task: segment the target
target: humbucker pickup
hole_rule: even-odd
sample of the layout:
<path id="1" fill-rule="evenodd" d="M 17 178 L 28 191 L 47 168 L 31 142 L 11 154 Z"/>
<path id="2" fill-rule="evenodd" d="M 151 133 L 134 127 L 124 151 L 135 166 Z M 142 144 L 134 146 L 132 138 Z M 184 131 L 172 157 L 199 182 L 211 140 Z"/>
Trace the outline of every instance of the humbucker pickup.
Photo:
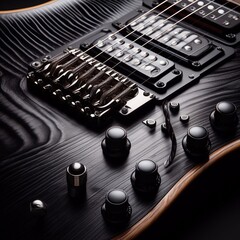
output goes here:
<path id="1" fill-rule="evenodd" d="M 136 80 L 141 83 L 146 82 L 154 82 L 158 79 L 163 76 L 170 71 L 174 69 L 174 64 L 172 61 L 165 58 L 157 54 L 130 40 L 119 34 L 109 34 L 107 38 L 105 37 L 100 39 L 99 38 L 97 42 L 93 42 L 94 47 L 90 47 L 89 53 L 94 57 L 103 61 L 118 71 L 123 71 L 125 75 L 130 77 Z"/>
<path id="2" fill-rule="evenodd" d="M 169 49 L 174 53 L 181 56 L 185 59 L 196 60 L 200 58 L 206 53 L 210 51 L 212 47 L 211 43 L 204 37 L 174 23 L 164 18 L 159 16 L 155 13 L 148 16 L 144 16 L 130 23 L 131 30 L 130 31 L 142 34 L 147 36 L 152 39 L 156 41 L 162 46 Z"/>
<path id="3" fill-rule="evenodd" d="M 153 100 L 154 96 L 140 88 L 128 78 L 103 64 L 91 57 L 87 54 L 78 49 L 69 49 L 56 56 L 52 57 L 46 57 L 39 61 L 32 62 L 27 78 L 29 88 L 33 90 L 41 95 L 45 95 L 55 103 L 65 108 L 82 119 L 90 123 L 94 122 L 100 125 L 108 122 L 112 117 L 117 112 L 123 116 L 129 116 L 137 110 Z"/>
<path id="4" fill-rule="evenodd" d="M 207 0 L 180 0 L 154 1 L 144 0 L 144 3 L 149 6 L 159 5 L 158 9 L 159 13 L 163 11 L 166 16 L 174 16 L 174 18 L 180 20 L 184 18 L 184 22 L 190 23 L 194 28 L 197 27 L 211 34 L 214 34 L 221 38 L 230 43 L 235 43 L 239 41 L 239 37 L 237 40 L 236 34 L 238 34 L 240 25 L 240 16 L 239 9 L 240 11 L 240 6 L 235 5 L 231 2 L 225 1 L 218 3 L 217 1 Z"/>

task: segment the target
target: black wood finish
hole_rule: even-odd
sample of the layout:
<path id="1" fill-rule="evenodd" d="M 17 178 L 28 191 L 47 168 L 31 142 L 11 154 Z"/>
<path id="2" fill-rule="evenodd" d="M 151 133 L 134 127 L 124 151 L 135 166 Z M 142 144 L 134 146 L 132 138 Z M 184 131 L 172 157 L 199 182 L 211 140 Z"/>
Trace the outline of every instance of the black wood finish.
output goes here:
<path id="1" fill-rule="evenodd" d="M 26 74 L 29 63 L 47 53 L 82 36 L 103 24 L 115 20 L 141 5 L 141 1 L 135 0 L 110 1 L 102 0 L 63 1 L 59 0 L 47 6 L 29 11 L 0 15 L 0 24 L 2 32 L 0 50 L 0 66 L 1 70 L 0 93 L 0 180 L 1 195 L 0 200 L 1 228 L 1 239 L 108 239 L 121 233 L 145 216 L 165 195 L 177 181 L 195 165 L 185 154 L 182 148 L 182 139 L 185 135 L 189 126 L 202 125 L 209 130 L 212 147 L 211 152 L 240 137 L 240 123 L 235 134 L 228 136 L 222 136 L 214 132 L 209 122 L 209 115 L 218 101 L 227 100 L 234 102 L 238 107 L 238 114 L 240 118 L 240 47 L 236 48 L 236 56 L 201 79 L 199 83 L 172 99 L 181 104 L 179 115 L 171 115 L 171 120 L 176 134 L 178 146 L 176 157 L 173 164 L 165 170 L 163 163 L 168 157 L 171 147 L 170 139 L 162 133 L 160 124 L 164 121 L 163 112 L 159 106 L 151 109 L 132 122 L 115 122 L 111 125 L 119 125 L 126 128 L 132 145 L 129 156 L 125 161 L 115 162 L 104 158 L 101 147 L 101 142 L 104 137 L 104 130 L 93 131 L 41 99 L 31 94 L 26 86 Z M 128 193 L 133 212 L 129 225 L 120 228 L 110 226 L 104 222 L 101 213 L 101 206 L 108 190 L 120 187 Z M 155 198 L 150 200 L 143 199 L 133 191 L 130 181 L 130 176 L 135 167 L 136 162 L 142 159 L 150 159 L 157 162 L 162 181 L 159 191 Z M 86 165 L 88 172 L 87 191 L 86 198 L 83 202 L 73 201 L 68 197 L 65 170 L 67 166 L 75 161 L 79 161 Z M 48 213 L 44 220 L 40 221 L 29 215 L 29 202 L 35 199 L 40 199 L 46 202 L 48 206 Z M 141 122 L 148 118 L 156 119 L 157 123 L 156 131 L 152 131 Z M 184 124 L 179 121 L 180 114 L 188 114 L 190 118 L 189 124 Z"/>

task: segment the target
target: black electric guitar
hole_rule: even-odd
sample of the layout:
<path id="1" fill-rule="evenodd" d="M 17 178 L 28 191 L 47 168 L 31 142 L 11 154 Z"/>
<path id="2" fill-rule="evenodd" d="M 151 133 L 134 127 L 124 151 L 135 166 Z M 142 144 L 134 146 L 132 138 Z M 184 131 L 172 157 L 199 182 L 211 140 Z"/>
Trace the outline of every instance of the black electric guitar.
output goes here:
<path id="1" fill-rule="evenodd" d="M 27 5 L 20 9 L 11 9 L 3 4 L 0 13 L 1 39 L 0 52 L 0 187 L 1 239 L 133 239 L 154 223 L 177 198 L 188 185 L 208 168 L 230 154 L 233 161 L 239 160 L 240 142 L 240 47 L 240 8 L 237 2 L 201 0 L 120 0 L 55 0 L 32 7 Z"/>

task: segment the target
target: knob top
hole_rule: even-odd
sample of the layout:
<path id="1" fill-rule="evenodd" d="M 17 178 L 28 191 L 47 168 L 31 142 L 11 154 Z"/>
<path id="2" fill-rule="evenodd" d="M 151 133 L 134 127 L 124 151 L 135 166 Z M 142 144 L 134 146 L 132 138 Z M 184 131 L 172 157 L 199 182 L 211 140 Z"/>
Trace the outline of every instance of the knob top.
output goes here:
<path id="1" fill-rule="evenodd" d="M 132 210 L 131 207 L 128 202 L 128 197 L 126 193 L 122 190 L 118 189 L 113 189 L 115 190 L 110 190 L 107 194 L 105 199 L 105 203 L 103 204 L 101 209 L 103 217 L 109 222 L 118 224 L 121 223 L 126 223 L 129 219 L 131 215 Z"/>
<path id="2" fill-rule="evenodd" d="M 122 158 L 127 156 L 129 152 L 131 145 L 131 144 L 127 137 L 127 133 L 125 129 L 121 127 L 117 126 L 114 126 L 110 128 L 105 132 L 105 137 L 103 140 L 101 145 L 104 153 L 107 157 L 116 158 Z"/>
<path id="3" fill-rule="evenodd" d="M 191 138 L 199 139 L 203 139 L 207 137 L 208 137 L 208 133 L 206 129 L 203 127 L 198 126 L 190 128 L 188 132 L 189 136 L 193 137 Z"/>
<path id="4" fill-rule="evenodd" d="M 161 180 L 160 176 L 158 172 L 158 168 L 157 164 L 154 161 L 146 159 L 142 160 L 136 164 L 135 169 L 135 170 L 131 175 L 131 182 L 134 189 L 140 193 L 151 193 L 155 194 L 157 192 L 161 182 Z"/>
<path id="5" fill-rule="evenodd" d="M 114 141 L 115 139 L 115 141 L 120 140 L 126 137 L 126 132 L 123 128 L 119 127 L 113 127 L 109 128 L 106 132 L 106 137 L 109 138 Z"/>
<path id="6" fill-rule="evenodd" d="M 139 162 L 136 166 L 136 170 L 140 171 L 143 174 L 149 175 L 149 174 L 153 173 L 156 169 L 157 168 L 156 163 L 152 162 L 154 161 L 148 160 L 143 160 Z"/>
<path id="7" fill-rule="evenodd" d="M 238 124 L 237 107 L 232 102 L 226 101 L 221 101 L 216 105 L 215 109 L 210 115 L 210 121 L 214 129 L 225 134 L 229 134 L 234 133 L 234 130 Z"/>
<path id="8" fill-rule="evenodd" d="M 208 157 L 211 146 L 210 139 L 209 141 L 209 136 L 208 132 L 204 127 L 200 126 L 195 126 L 190 128 L 189 127 L 187 135 L 184 137 L 182 142 L 183 146 L 184 149 L 187 154 L 194 158 L 197 158 L 205 160 Z"/>
<path id="9" fill-rule="evenodd" d="M 74 163 L 72 163 L 69 167 L 69 173 L 75 175 L 79 175 L 84 173 L 85 169 L 84 165 L 80 163 L 76 162 Z"/>
<path id="10" fill-rule="evenodd" d="M 229 115 L 234 114 L 236 110 L 236 106 L 232 103 L 227 101 L 221 101 L 223 102 L 219 102 L 216 106 L 216 110 L 220 113 L 225 115 Z"/>
<path id="11" fill-rule="evenodd" d="M 113 190 L 109 192 L 107 196 L 107 200 L 113 204 L 121 204 L 125 202 L 126 200 L 127 202 L 127 197 L 126 193 L 120 190 Z"/>

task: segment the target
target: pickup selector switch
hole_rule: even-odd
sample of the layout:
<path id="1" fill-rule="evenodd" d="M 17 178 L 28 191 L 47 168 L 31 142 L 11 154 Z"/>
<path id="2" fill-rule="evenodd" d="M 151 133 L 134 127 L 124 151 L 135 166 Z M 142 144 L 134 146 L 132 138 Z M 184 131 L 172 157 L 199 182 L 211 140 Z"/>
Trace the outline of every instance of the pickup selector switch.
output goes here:
<path id="1" fill-rule="evenodd" d="M 208 132 L 204 127 L 199 126 L 195 126 L 190 128 L 189 127 L 187 135 L 183 138 L 182 144 L 185 151 L 190 157 L 197 158 L 202 158 L 204 161 L 206 157 L 208 157 L 210 151 L 211 145 Z"/>
<path id="2" fill-rule="evenodd" d="M 87 171 L 86 166 L 80 163 L 76 162 L 68 166 L 66 170 L 66 174 L 68 187 L 68 193 L 71 197 L 75 198 L 81 198 L 85 196 L 86 190 L 87 175 Z"/>
<path id="3" fill-rule="evenodd" d="M 214 111 L 210 114 L 210 121 L 213 128 L 220 132 L 232 132 L 237 127 L 238 123 L 237 108 L 232 102 L 226 101 L 222 101 L 217 104 Z"/>
<path id="4" fill-rule="evenodd" d="M 155 193 L 157 192 L 161 182 L 161 180 L 160 176 L 158 172 L 158 168 L 157 164 L 153 161 L 149 160 L 143 160 L 139 162 L 138 162 L 135 167 L 135 171 L 131 174 L 131 181 L 133 188 L 137 191 L 141 193 Z"/>
<path id="5" fill-rule="evenodd" d="M 105 203 L 102 206 L 101 211 L 104 218 L 108 222 L 116 224 L 125 223 L 130 219 L 132 211 L 132 209 L 129 203 L 128 202 L 128 197 L 126 193 L 122 190 L 118 189 L 116 189 L 109 191 L 106 195 L 105 199 Z"/>
<path id="6" fill-rule="evenodd" d="M 116 158 L 126 157 L 128 155 L 131 145 L 131 144 L 128 138 L 127 139 L 127 134 L 126 130 L 120 127 L 116 126 L 115 126 L 108 129 L 105 134 L 105 137 L 102 142 L 102 149 L 104 153 L 107 157 Z"/>

